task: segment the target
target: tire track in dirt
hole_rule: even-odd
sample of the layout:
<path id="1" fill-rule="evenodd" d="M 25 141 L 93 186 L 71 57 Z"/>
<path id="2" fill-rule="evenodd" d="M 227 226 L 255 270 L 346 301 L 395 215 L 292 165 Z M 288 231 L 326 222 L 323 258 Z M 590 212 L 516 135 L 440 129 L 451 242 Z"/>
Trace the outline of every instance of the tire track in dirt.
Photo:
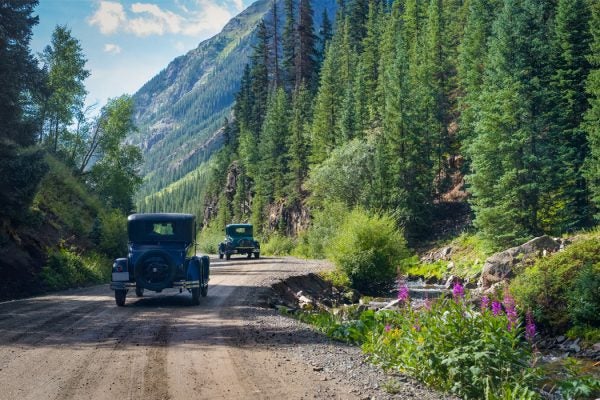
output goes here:
<path id="1" fill-rule="evenodd" d="M 143 374 L 143 394 L 142 398 L 147 399 L 166 400 L 170 399 L 169 393 L 167 363 L 167 353 L 170 334 L 170 319 L 165 319 L 154 336 L 146 353 L 147 355 L 146 363 Z"/>

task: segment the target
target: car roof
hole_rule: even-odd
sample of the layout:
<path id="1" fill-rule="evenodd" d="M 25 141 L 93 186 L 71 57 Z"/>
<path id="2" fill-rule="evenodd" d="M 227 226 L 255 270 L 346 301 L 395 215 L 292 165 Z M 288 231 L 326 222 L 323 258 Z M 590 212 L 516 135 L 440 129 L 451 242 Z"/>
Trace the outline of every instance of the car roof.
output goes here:
<path id="1" fill-rule="evenodd" d="M 235 227 L 252 227 L 252 224 L 228 224 L 226 227 L 226 228 Z"/>
<path id="2" fill-rule="evenodd" d="M 137 213 L 128 216 L 128 221 L 148 221 L 165 222 L 181 220 L 192 220 L 195 218 L 193 214 L 173 213 Z"/>

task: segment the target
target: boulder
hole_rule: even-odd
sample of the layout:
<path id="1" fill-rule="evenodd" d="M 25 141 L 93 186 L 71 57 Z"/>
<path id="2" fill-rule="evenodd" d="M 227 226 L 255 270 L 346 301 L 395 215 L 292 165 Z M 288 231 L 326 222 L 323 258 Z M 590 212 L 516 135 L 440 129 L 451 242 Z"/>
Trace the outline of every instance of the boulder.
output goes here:
<path id="1" fill-rule="evenodd" d="M 511 279 L 515 274 L 515 270 L 537 257 L 560 250 L 560 243 L 548 236 L 544 235 L 533 239 L 519 246 L 511 248 L 493 255 L 488 258 L 483 267 L 479 284 L 485 289 L 496 283 Z"/>

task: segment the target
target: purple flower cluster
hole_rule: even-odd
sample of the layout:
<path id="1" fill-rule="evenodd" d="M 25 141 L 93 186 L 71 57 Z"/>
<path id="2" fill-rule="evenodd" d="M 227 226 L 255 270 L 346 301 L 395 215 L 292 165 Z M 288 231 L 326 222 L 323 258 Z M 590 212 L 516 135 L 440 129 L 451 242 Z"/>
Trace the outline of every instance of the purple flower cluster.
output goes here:
<path id="1" fill-rule="evenodd" d="M 465 293 L 464 292 L 464 288 L 458 281 L 454 283 L 452 294 L 453 292 L 453 297 L 456 301 L 457 300 L 464 298 Z"/>
<path id="2" fill-rule="evenodd" d="M 526 314 L 526 323 L 525 332 L 527 340 L 531 342 L 535 336 L 536 332 L 536 326 L 534 322 L 532 313 L 529 310 Z"/>
<path id="3" fill-rule="evenodd" d="M 409 301 L 409 291 L 408 287 L 405 282 L 401 282 L 399 285 L 398 294 L 398 298 L 401 302 L 408 303 Z"/>
<path id="4" fill-rule="evenodd" d="M 504 305 L 505 312 L 508 320 L 508 325 L 507 329 L 510 331 L 516 326 L 518 318 L 515 300 L 510 295 L 506 294 L 503 301 Z"/>
<path id="5" fill-rule="evenodd" d="M 498 301 L 493 300 L 491 307 L 493 315 L 496 316 L 502 315 L 502 304 Z"/>
<path id="6" fill-rule="evenodd" d="M 481 302 L 480 307 L 482 312 L 484 312 L 489 308 L 490 300 L 487 296 L 483 296 L 481 299 Z"/>
<path id="7" fill-rule="evenodd" d="M 388 324 L 386 324 L 385 327 L 385 332 L 390 332 L 391 328 L 392 327 Z"/>

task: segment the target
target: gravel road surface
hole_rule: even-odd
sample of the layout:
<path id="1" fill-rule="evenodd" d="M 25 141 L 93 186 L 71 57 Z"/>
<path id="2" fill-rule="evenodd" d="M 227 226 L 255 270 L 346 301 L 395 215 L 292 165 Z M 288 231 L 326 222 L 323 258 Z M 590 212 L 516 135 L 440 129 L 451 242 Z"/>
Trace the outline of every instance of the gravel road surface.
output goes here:
<path id="1" fill-rule="evenodd" d="M 401 376 L 390 376 L 365 362 L 359 349 L 330 341 L 307 326 L 263 306 L 271 284 L 282 278 L 320 270 L 329 267 L 325 263 L 285 258 L 248 259 L 234 256 L 230 261 L 211 259 L 211 277 L 208 295 L 199 306 L 190 306 L 190 294 L 171 290 L 160 293 L 147 292 L 143 298 L 137 298 L 130 290 L 125 307 L 116 307 L 112 291 L 105 285 L 61 292 L 46 296 L 0 303 L 0 400 L 85 399 L 300 399 L 441 399 L 445 397 Z"/>

